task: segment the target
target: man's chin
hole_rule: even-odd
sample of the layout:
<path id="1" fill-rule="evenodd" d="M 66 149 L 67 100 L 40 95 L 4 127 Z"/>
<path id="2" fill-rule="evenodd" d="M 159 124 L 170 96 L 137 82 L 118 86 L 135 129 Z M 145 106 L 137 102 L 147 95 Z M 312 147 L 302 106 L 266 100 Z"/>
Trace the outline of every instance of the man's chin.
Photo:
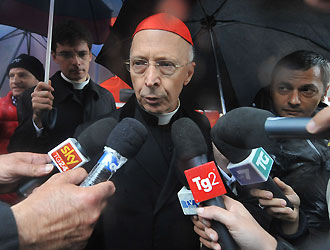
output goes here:
<path id="1" fill-rule="evenodd" d="M 280 116 L 287 117 L 305 117 L 305 115 L 301 112 L 285 112 L 285 114 Z"/>
<path id="2" fill-rule="evenodd" d="M 155 114 L 155 115 L 164 113 L 164 111 L 160 110 L 160 109 L 147 106 L 146 108 L 145 106 L 142 108 L 146 109 L 144 110 L 150 113 Z"/>

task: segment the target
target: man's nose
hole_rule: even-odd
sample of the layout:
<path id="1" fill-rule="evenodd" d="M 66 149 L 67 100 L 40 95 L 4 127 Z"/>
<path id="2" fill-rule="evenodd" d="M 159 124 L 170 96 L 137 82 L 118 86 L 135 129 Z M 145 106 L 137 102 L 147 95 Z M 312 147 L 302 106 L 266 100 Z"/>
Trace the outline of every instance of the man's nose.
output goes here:
<path id="1" fill-rule="evenodd" d="M 19 81 L 19 77 L 17 75 L 13 75 L 15 76 L 10 77 L 10 81 L 14 83 L 20 82 Z"/>
<path id="2" fill-rule="evenodd" d="M 77 55 L 79 54 L 74 53 L 76 54 L 74 54 L 72 59 L 74 64 L 76 65 L 80 65 L 81 63 L 81 58 Z"/>
<path id="3" fill-rule="evenodd" d="M 155 65 L 151 65 L 151 63 L 147 69 L 146 68 L 145 75 L 145 85 L 149 87 L 156 86 L 160 85 L 159 84 L 160 78 L 159 80 L 160 75 Z"/>
<path id="4" fill-rule="evenodd" d="M 293 90 L 289 97 L 289 101 L 288 99 L 289 104 L 296 106 L 296 105 L 300 105 L 301 102 L 298 90 Z"/>

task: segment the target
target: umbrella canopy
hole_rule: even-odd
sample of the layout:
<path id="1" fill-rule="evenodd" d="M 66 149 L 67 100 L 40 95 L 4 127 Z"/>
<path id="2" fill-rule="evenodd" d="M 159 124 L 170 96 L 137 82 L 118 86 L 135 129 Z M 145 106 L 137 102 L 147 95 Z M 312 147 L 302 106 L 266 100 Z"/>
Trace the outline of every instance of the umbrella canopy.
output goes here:
<path id="1" fill-rule="evenodd" d="M 313 50 L 330 59 L 330 14 L 318 12 L 300 0 L 278 0 L 274 1 L 256 0 L 180 0 L 176 1 L 126 0 L 121 10 L 105 44 L 96 60 L 108 68 L 130 85 L 130 77 L 121 61 L 128 59 L 131 36 L 137 24 L 146 17 L 160 11 L 167 11 L 176 15 L 185 21 L 192 34 L 195 49 L 196 61 L 195 75 L 182 94 L 182 99 L 192 103 L 196 109 L 216 109 L 224 111 L 240 106 L 246 106 L 251 105 L 258 90 L 270 83 L 270 73 L 275 63 L 283 56 L 297 50 Z M 185 7 L 183 11 L 176 6 Z"/>
<path id="2" fill-rule="evenodd" d="M 109 32 L 109 26 L 112 15 L 112 9 L 109 8 L 110 4 L 109 3 L 105 3 L 101 0 L 56 0 L 54 8 L 54 24 L 70 19 L 81 23 L 88 27 L 93 36 L 95 44 L 102 44 L 105 40 Z M 42 0 L 0 0 L 0 23 L 16 27 L 46 36 L 48 28 L 48 17 L 50 0 Z M 111 1 L 121 3 L 121 0 L 113 0 Z"/>

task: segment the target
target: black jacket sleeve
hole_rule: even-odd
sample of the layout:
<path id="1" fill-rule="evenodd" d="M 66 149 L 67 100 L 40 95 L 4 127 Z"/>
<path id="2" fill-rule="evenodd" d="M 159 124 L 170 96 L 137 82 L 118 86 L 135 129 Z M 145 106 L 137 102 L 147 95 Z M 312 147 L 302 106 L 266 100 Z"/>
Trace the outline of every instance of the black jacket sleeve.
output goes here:
<path id="1" fill-rule="evenodd" d="M 19 244 L 18 233 L 15 219 L 11 209 L 7 204 L 0 202 L 0 250 L 10 250 L 17 249 L 19 248 Z"/>

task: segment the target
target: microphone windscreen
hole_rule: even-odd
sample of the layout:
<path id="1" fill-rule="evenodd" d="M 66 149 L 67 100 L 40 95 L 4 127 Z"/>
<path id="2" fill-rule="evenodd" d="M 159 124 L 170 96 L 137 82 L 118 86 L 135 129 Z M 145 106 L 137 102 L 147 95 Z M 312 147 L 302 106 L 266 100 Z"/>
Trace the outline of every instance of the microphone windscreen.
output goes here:
<path id="1" fill-rule="evenodd" d="M 99 120 L 95 122 L 89 126 L 84 130 L 82 132 L 77 138 L 77 139 L 83 150 L 87 155 L 91 157 L 102 152 L 105 145 L 106 145 L 106 141 L 109 135 L 113 129 L 117 124 L 118 123 L 114 118 L 108 117 L 109 118 L 104 118 Z"/>
<path id="2" fill-rule="evenodd" d="M 123 156 L 127 158 L 131 158 L 135 156 L 145 142 L 148 133 L 147 130 L 142 123 L 132 118 L 125 118 L 120 121 L 110 134 L 107 140 L 106 145 L 116 151 Z"/>
<path id="3" fill-rule="evenodd" d="M 199 128 L 195 122 L 188 118 L 181 118 L 177 120 L 172 124 L 171 133 L 172 141 L 177 153 L 177 156 L 179 160 L 185 161 L 200 155 L 207 154 L 208 150 L 205 140 Z"/>
<path id="4" fill-rule="evenodd" d="M 268 137 L 265 131 L 264 125 L 267 118 L 275 116 L 271 112 L 264 110 L 255 108 L 247 107 L 241 107 L 230 111 L 224 115 L 220 117 L 216 123 L 211 130 L 211 136 L 212 140 L 219 150 L 222 152 L 218 145 L 220 141 L 230 144 L 232 146 L 243 149 L 251 149 L 268 145 L 273 143 Z"/>
<path id="5" fill-rule="evenodd" d="M 216 146 L 217 149 L 232 163 L 238 163 L 244 160 L 249 156 L 252 151 L 251 149 L 244 149 L 236 147 L 222 141 L 223 140 L 218 140 Z"/>

